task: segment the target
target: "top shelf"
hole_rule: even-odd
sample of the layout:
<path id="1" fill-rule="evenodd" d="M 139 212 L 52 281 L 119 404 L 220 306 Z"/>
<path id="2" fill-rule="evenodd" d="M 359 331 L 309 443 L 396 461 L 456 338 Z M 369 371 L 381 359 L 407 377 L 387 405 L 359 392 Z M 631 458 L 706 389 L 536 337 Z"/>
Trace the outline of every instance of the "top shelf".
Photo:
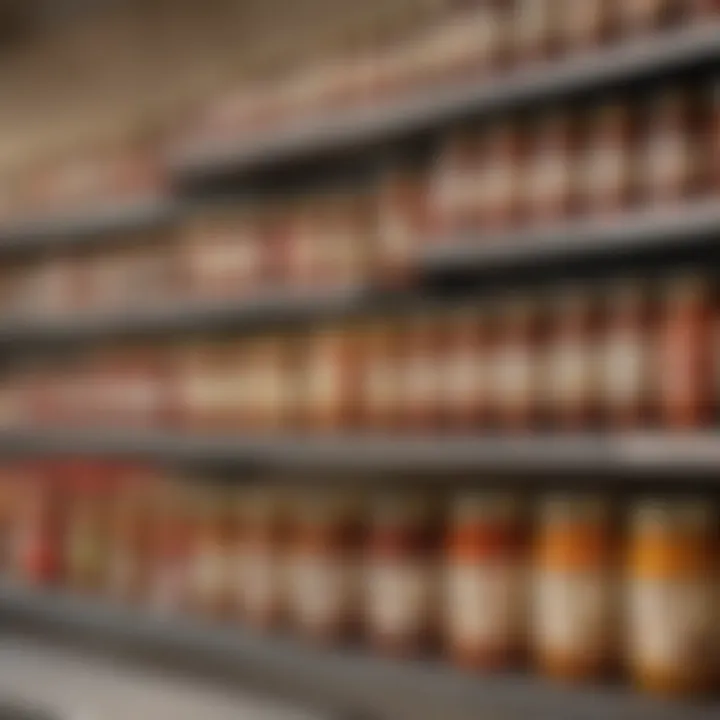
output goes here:
<path id="1" fill-rule="evenodd" d="M 275 130 L 238 142 L 203 143 L 177 155 L 171 162 L 172 170 L 181 181 L 200 181 L 231 175 L 239 175 L 277 164 L 289 164 L 304 159 L 393 139 L 422 131 L 469 116 L 498 111 L 515 106 L 597 90 L 607 86 L 635 82 L 689 69 L 720 59 L 720 23 L 714 22 L 628 42 L 582 55 L 547 62 L 489 80 L 483 78 L 449 84 L 377 107 L 348 111 L 329 117 L 312 119 L 289 128 Z"/>

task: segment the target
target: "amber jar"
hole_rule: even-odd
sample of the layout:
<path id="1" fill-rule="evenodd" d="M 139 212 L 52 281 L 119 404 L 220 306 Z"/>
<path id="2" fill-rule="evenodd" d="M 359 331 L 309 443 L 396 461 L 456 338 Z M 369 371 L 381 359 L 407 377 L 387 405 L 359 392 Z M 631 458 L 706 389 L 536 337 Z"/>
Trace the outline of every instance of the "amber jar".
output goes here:
<path id="1" fill-rule="evenodd" d="M 478 214 L 483 228 L 491 232 L 501 232 L 509 229 L 518 222 L 521 196 L 521 182 L 524 158 L 527 143 L 524 133 L 516 121 L 509 119 L 488 128 L 484 134 L 482 162 L 482 171 L 478 185 L 480 189 Z"/>
<path id="2" fill-rule="evenodd" d="M 628 663 L 635 682 L 642 690 L 664 695 L 688 695 L 708 692 L 715 688 L 719 676 L 717 620 L 718 582 L 718 511 L 711 501 L 701 499 L 675 498 L 664 500 L 646 500 L 638 503 L 632 515 L 628 557 L 628 603 L 627 641 Z"/>
<path id="3" fill-rule="evenodd" d="M 230 491 L 222 488 L 209 486 L 191 490 L 189 499 L 192 507 L 192 537 L 189 562 L 190 602 L 196 612 L 209 617 L 227 617 L 234 608 L 234 591 L 231 580 L 236 542 L 236 518 L 230 498 Z"/>
<path id="4" fill-rule="evenodd" d="M 612 669 L 617 650 L 616 625 L 617 602 L 616 595 L 616 531 L 612 522 L 610 505 L 603 499 L 590 496 L 558 496 L 545 499 L 540 506 L 535 547 L 535 583 L 532 614 L 532 642 L 536 661 L 542 673 L 553 678 L 572 681 L 596 680 Z"/>
<path id="5" fill-rule="evenodd" d="M 465 129 L 456 132 L 448 138 L 441 150 L 433 171 L 429 196 L 431 221 L 438 237 L 449 237 L 455 234 L 479 229 L 484 219 L 482 214 L 484 185 L 484 161 L 485 135 L 482 129 Z"/>
<path id="6" fill-rule="evenodd" d="M 652 299 L 647 284 L 641 280 L 623 280 L 607 288 L 607 295 L 604 310 L 605 318 L 599 352 L 600 366 L 600 403 L 605 424 L 612 429 L 637 429 L 651 422 L 654 408 L 652 407 L 654 380 L 656 376 L 655 357 L 653 346 L 655 322 Z"/>
<path id="7" fill-rule="evenodd" d="M 658 345 L 657 392 L 662 423 L 667 427 L 686 430 L 705 426 L 711 422 L 716 408 L 714 356 L 716 345 L 714 339 L 714 293 L 712 283 L 700 276 L 689 275 L 669 281 L 663 288 L 663 297 L 658 332 Z"/>
<path id="8" fill-rule="evenodd" d="M 575 206 L 577 131 L 574 120 L 566 111 L 553 111 L 529 128 L 530 139 L 523 172 L 523 193 L 522 210 L 523 218 L 533 223 L 557 221 L 573 213 Z"/>
<path id="9" fill-rule="evenodd" d="M 580 154 L 580 166 L 578 176 L 580 186 L 578 204 L 582 214 L 606 217 L 624 209 L 634 201 L 635 179 L 632 157 L 634 138 L 633 116 L 626 98 L 615 98 L 591 110 L 587 115 L 585 139 Z"/>
<path id="10" fill-rule="evenodd" d="M 287 612 L 287 594 L 286 559 L 288 547 L 288 507 L 287 494 L 277 487 L 269 486 L 243 489 L 237 496 L 237 526 L 239 530 L 236 546 L 235 596 L 237 612 L 244 621 L 258 629 L 270 629 L 279 625 L 285 619 Z"/>
<path id="11" fill-rule="evenodd" d="M 420 171 L 404 169 L 396 169 L 389 172 L 382 182 L 379 199 L 378 220 L 378 245 L 375 265 L 381 280 L 393 283 L 404 282 L 413 274 L 419 260 L 419 249 L 428 239 L 429 231 L 428 180 Z"/>
<path id="12" fill-rule="evenodd" d="M 527 64 L 540 60 L 552 55 L 558 50 L 558 37 L 560 16 L 559 11 L 559 4 L 554 0 L 515 0 L 513 5 L 514 13 L 512 20 L 512 50 L 515 63 L 520 64 Z"/>
<path id="13" fill-rule="evenodd" d="M 600 369 L 597 351 L 601 319 L 598 300 L 594 292 L 583 288 L 573 288 L 562 291 L 551 303 L 551 326 L 548 331 L 545 374 L 547 392 L 545 416 L 555 425 L 565 430 L 582 430 L 593 426 L 598 422 Z"/>
<path id="14" fill-rule="evenodd" d="M 434 315 L 425 315 L 416 317 L 406 318 L 400 333 L 401 353 L 401 362 L 398 380 L 400 384 L 400 421 L 403 429 L 415 431 L 428 431 L 436 427 L 439 421 L 439 395 L 441 390 L 439 355 L 442 339 L 442 330 L 439 318 Z"/>
<path id="15" fill-rule="evenodd" d="M 361 424 L 365 430 L 387 431 L 400 427 L 402 398 L 400 390 L 401 386 L 402 365 L 401 360 L 402 334 L 396 325 L 380 321 L 365 327 L 361 333 L 361 375 L 360 386 Z"/>
<path id="16" fill-rule="evenodd" d="M 542 317 L 531 298 L 508 298 L 499 302 L 493 312 L 494 338 L 491 356 L 492 398 L 491 409 L 493 423 L 504 430 L 523 432 L 530 430 L 541 420 L 540 415 L 542 407 L 541 384 Z"/>
<path id="17" fill-rule="evenodd" d="M 360 505 L 354 496 L 324 489 L 297 500 L 292 505 L 291 532 L 287 558 L 288 586 L 288 610 L 291 622 L 301 634 L 324 643 L 336 642 L 355 636 L 360 628 L 360 569 L 362 542 Z"/>
<path id="18" fill-rule="evenodd" d="M 446 537 L 445 619 L 444 625 L 449 654 L 458 665 L 475 669 L 503 669 L 519 664 L 524 651 L 526 630 L 527 574 L 527 519 L 517 498 L 504 494 L 481 492 L 466 492 L 456 497 L 452 506 L 450 524 Z"/>
<path id="19" fill-rule="evenodd" d="M 644 121 L 646 130 L 640 150 L 638 186 L 641 202 L 663 204 L 676 202 L 698 193 L 702 188 L 705 175 L 702 130 L 699 126 L 697 110 L 689 93 L 683 89 L 676 88 L 662 91 L 653 97 L 647 104 Z"/>
<path id="20" fill-rule="evenodd" d="M 439 628 L 438 572 L 441 553 L 437 504 L 424 495 L 390 495 L 375 499 L 370 513 L 365 582 L 365 606 L 367 629 L 371 643 L 380 653 L 405 657 L 421 654 L 436 646 Z"/>
<path id="21" fill-rule="evenodd" d="M 65 463 L 62 472 L 67 493 L 64 547 L 65 582 L 74 591 L 85 593 L 99 593 L 106 587 L 110 544 L 110 510 L 113 504 L 115 475 L 111 466 L 87 461 L 73 461 Z"/>
<path id="22" fill-rule="evenodd" d="M 467 306 L 449 313 L 443 320 L 444 331 L 439 352 L 440 374 L 440 389 L 439 393 L 440 415 L 443 426 L 457 430 L 466 430 L 483 426 L 489 421 L 490 384 L 488 354 L 491 341 L 488 315 L 486 306 L 471 307 Z"/>

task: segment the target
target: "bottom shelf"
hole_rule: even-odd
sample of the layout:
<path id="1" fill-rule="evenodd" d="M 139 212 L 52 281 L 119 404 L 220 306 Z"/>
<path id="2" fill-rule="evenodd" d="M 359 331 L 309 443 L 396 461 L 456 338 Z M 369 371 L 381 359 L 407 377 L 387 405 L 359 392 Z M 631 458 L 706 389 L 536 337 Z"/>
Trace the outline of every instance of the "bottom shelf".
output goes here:
<path id="1" fill-rule="evenodd" d="M 307 646 L 292 640 L 265 636 L 241 628 L 208 624 L 182 617 L 159 616 L 57 592 L 43 592 L 5 584 L 0 586 L 0 619 L 14 626 L 32 624 L 42 629 L 89 636 L 109 647 L 115 642 L 138 651 L 192 659 L 227 677 L 260 679 L 279 694 L 338 712 L 340 717 L 360 717 L 375 720 L 522 720 L 609 720 L 719 720 L 720 702 L 686 703 L 667 702 L 645 697 L 623 688 L 603 687 L 566 688 L 526 676 L 467 676 L 445 666 L 427 662 L 404 663 L 384 660 L 345 650 L 333 650 Z"/>

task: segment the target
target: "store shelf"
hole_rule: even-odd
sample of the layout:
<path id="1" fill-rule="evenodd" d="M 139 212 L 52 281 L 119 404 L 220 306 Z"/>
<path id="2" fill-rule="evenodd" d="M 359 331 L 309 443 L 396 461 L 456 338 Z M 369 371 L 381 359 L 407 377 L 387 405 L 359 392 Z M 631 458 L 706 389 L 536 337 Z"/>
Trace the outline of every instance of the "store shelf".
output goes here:
<path id="1" fill-rule="evenodd" d="M 671 208 L 653 208 L 600 219 L 581 220 L 487 237 L 482 236 L 449 238 L 436 242 L 425 251 L 422 261 L 423 268 L 429 272 L 450 272 L 489 271 L 519 267 L 534 267 L 550 264 L 567 264 L 577 261 L 625 258 L 630 255 L 651 255 L 704 251 L 710 247 L 720 248 L 720 197 Z"/>
<path id="2" fill-rule="evenodd" d="M 298 700 L 335 708 L 339 717 L 365 717 L 374 720 L 409 718 L 416 720 L 475 720 L 479 717 L 495 717 L 507 720 L 608 720 L 717 720 L 720 707 L 717 703 L 697 704 L 671 703 L 646 698 L 621 688 L 588 687 L 575 689 L 552 685 L 541 680 L 522 676 L 466 676 L 431 662 L 403 663 L 380 660 L 353 652 L 308 647 L 291 640 L 263 636 L 235 627 L 213 626 L 178 617 L 150 616 L 137 611 L 114 607 L 60 593 L 45 593 L 4 585 L 0 587 L 0 616 L 13 623 L 35 623 L 44 629 L 89 635 L 109 648 L 114 642 L 178 658 L 187 658 L 224 670 L 240 680 L 245 674 L 264 677 L 279 693 L 296 696 Z"/>
<path id="3" fill-rule="evenodd" d="M 142 337 L 189 332 L 198 333 L 215 331 L 262 328 L 317 319 L 339 317 L 375 307 L 376 297 L 369 289 L 354 286 L 345 288 L 322 290 L 296 290 L 270 289 L 246 298 L 213 302 L 182 302 L 121 312 L 89 313 L 38 319 L 32 318 L 7 318 L 0 322 L 0 345 L 11 345 L 15 347 L 47 343 L 62 343 L 105 338 Z"/>
<path id="4" fill-rule="evenodd" d="M 494 471 L 514 474 L 526 480 L 542 479 L 549 474 L 629 479 L 675 480 L 679 478 L 720 481 L 720 432 L 710 431 L 691 434 L 641 433 L 622 435 L 582 435 L 521 437 L 493 436 L 446 436 L 384 437 L 371 435 L 312 437 L 263 436 L 207 437 L 155 432 L 105 432 L 76 430 L 60 432 L 50 431 L 7 432 L 0 434 L 0 453 L 4 455 L 45 456 L 84 454 L 100 456 L 134 456 L 175 462 L 232 464 L 245 463 L 269 469 L 298 470 L 310 469 L 356 471 L 360 473 L 437 474 L 441 479 L 444 473 Z"/>
<path id="5" fill-rule="evenodd" d="M 172 224 L 179 216 L 179 207 L 175 202 L 161 198 L 150 198 L 91 207 L 84 211 L 54 215 L 44 215 L 0 226 L 0 254 L 15 254 L 55 247 L 105 242 L 110 235 L 124 236 L 130 233 L 162 227 Z"/>
<path id="6" fill-rule="evenodd" d="M 199 179 L 230 174 L 240 174 L 263 167 L 384 141 L 438 126 L 456 119 L 557 97 L 567 96 L 689 69 L 720 58 L 720 26 L 717 22 L 697 26 L 624 43 L 582 55 L 551 61 L 489 80 L 483 79 L 444 84 L 434 90 L 372 108 L 358 109 L 324 118 L 315 118 L 286 129 L 275 130 L 235 143 L 205 143 L 180 153 L 171 164 L 180 179 Z"/>

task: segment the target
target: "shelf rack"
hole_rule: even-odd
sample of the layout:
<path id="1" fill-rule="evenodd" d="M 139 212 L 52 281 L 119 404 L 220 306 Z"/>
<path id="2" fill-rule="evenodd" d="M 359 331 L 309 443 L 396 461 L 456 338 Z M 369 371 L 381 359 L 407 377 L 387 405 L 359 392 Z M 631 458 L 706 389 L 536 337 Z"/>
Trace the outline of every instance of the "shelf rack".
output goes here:
<path id="1" fill-rule="evenodd" d="M 223 671 L 229 677 L 261 676 L 270 686 L 288 688 L 297 698 L 331 709 L 340 717 L 385 720 L 411 719 L 416 720 L 475 720 L 479 717 L 497 717 L 506 720 L 606 720 L 611 717 L 626 720 L 717 720 L 720 707 L 716 702 L 691 704 L 666 702 L 646 698 L 623 688 L 595 686 L 578 688 L 558 686 L 522 675 L 474 676 L 462 674 L 442 665 L 428 662 L 402 663 L 368 657 L 354 651 L 319 648 L 272 636 L 263 636 L 239 627 L 205 624 L 179 616 L 161 616 L 105 604 L 57 592 L 49 593 L 5 585 L 0 586 L 0 618 L 13 625 L 20 623 L 36 625 L 45 630 L 89 636 L 106 646 L 116 643 L 139 653 L 148 652 L 177 659 L 187 658 Z"/>

